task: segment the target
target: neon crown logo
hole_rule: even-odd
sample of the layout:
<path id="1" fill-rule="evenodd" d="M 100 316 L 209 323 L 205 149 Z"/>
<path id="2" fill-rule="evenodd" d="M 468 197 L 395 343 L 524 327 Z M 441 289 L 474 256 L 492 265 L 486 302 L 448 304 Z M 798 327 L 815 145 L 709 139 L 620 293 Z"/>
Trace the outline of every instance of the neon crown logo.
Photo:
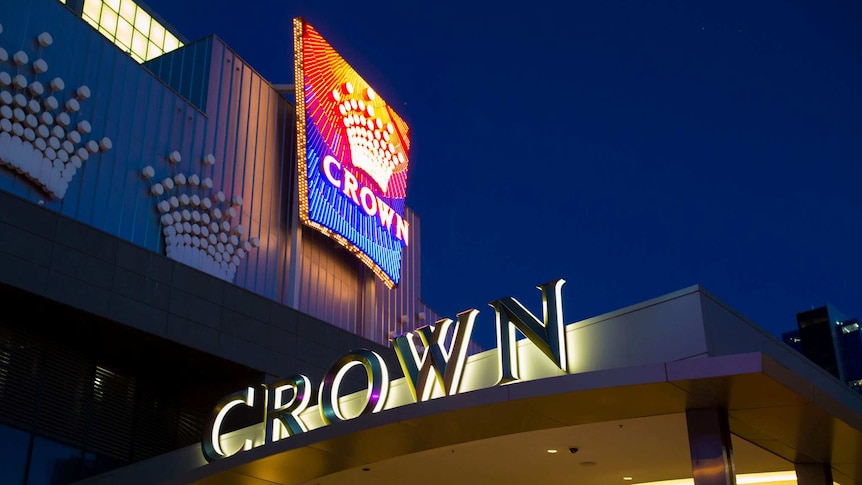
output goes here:
<path id="1" fill-rule="evenodd" d="M 231 197 L 229 205 L 227 196 L 221 190 L 213 192 L 213 179 L 197 174 L 186 175 L 180 172 L 150 184 L 150 193 L 159 200 L 156 206 L 159 211 L 167 257 L 231 282 L 239 265 L 251 250 L 260 246 L 260 240 L 255 237 L 247 238 L 247 228 L 241 224 L 243 202 L 241 196 Z M 174 166 L 182 160 L 180 153 L 174 150 L 167 157 L 170 166 Z M 148 165 L 142 171 L 143 178 L 152 182 L 155 176 L 155 169 Z M 211 153 L 201 159 L 205 167 L 212 167 L 216 160 Z"/>
<path id="2" fill-rule="evenodd" d="M 347 82 L 332 92 L 333 99 L 339 103 L 338 108 L 342 116 L 348 138 L 353 166 L 362 170 L 378 184 L 384 193 L 388 192 L 388 185 L 391 177 L 406 161 L 404 153 L 389 141 L 396 130 L 392 122 L 384 123 L 380 117 L 375 116 L 375 111 L 371 103 L 376 99 L 376 94 L 370 87 L 357 93 L 351 83 Z"/>
<path id="3" fill-rule="evenodd" d="M 0 46 L 0 164 L 26 177 L 55 199 L 63 198 L 72 179 L 89 157 L 101 151 L 108 151 L 112 146 L 111 140 L 105 137 L 98 142 L 91 140 L 84 143 L 83 136 L 91 133 L 91 124 L 79 115 L 80 103 L 91 96 L 88 86 L 81 86 L 70 95 L 64 97 L 65 84 L 62 78 L 54 77 L 46 86 L 38 79 L 49 70 L 46 61 L 40 57 L 30 64 L 28 53 L 18 50 L 10 59 L 6 50 Z M 42 50 L 54 42 L 49 32 L 44 32 L 37 37 L 38 46 L 35 56 L 41 55 Z M 13 72 L 2 70 L 11 67 Z"/>

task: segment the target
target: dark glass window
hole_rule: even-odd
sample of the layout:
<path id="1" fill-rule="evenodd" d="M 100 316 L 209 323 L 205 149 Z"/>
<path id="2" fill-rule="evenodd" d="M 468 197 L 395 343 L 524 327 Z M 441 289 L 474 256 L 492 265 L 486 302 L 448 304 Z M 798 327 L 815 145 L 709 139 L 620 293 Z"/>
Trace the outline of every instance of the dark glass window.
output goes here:
<path id="1" fill-rule="evenodd" d="M 110 471 L 120 467 L 126 464 L 125 462 L 93 453 L 85 453 L 83 465 L 80 478 L 82 479 Z"/>
<path id="2" fill-rule="evenodd" d="M 29 433 L 10 427 L 0 425 L 0 483 L 7 484 L 21 484 L 23 483 L 30 436 Z"/>
<path id="3" fill-rule="evenodd" d="M 82 450 L 40 437 L 34 437 L 33 449 L 28 477 L 28 485 L 62 485 L 77 480 L 80 472 L 83 455 Z"/>

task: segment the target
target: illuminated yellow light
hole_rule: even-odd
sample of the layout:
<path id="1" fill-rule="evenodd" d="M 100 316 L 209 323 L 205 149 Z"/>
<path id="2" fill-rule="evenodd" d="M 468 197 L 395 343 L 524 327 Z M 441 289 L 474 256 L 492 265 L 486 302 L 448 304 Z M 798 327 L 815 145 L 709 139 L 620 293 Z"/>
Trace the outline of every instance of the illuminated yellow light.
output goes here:
<path id="1" fill-rule="evenodd" d="M 113 36 L 116 31 L 118 18 L 117 14 L 109 9 L 102 9 L 101 16 L 99 22 L 100 28 L 104 29 L 105 31 L 110 33 L 110 36 Z"/>
<path id="2" fill-rule="evenodd" d="M 83 19 L 95 29 L 99 28 L 98 27 L 98 22 L 92 18 L 85 14 L 84 16 L 83 14 Z"/>
<path id="3" fill-rule="evenodd" d="M 161 49 L 164 44 L 164 41 L 166 32 L 164 27 L 160 24 L 156 22 L 152 22 L 151 27 L 149 40 Z"/>
<path id="4" fill-rule="evenodd" d="M 101 0 L 85 0 L 83 10 L 83 16 L 85 20 L 92 25 L 97 28 L 101 10 L 102 4 Z"/>
<path id="5" fill-rule="evenodd" d="M 99 18 L 102 4 L 101 0 L 85 0 L 83 9 L 83 13 L 94 19 Z"/>
<path id="6" fill-rule="evenodd" d="M 661 481 L 651 482 L 642 482 L 637 485 L 694 485 L 693 479 L 688 478 L 686 479 L 678 479 Z"/>
<path id="7" fill-rule="evenodd" d="M 147 59 L 152 59 L 162 54 L 162 53 L 161 49 L 152 42 L 149 42 L 148 45 L 147 55 Z"/>
<path id="8" fill-rule="evenodd" d="M 118 25 L 116 35 L 116 42 L 120 43 L 122 46 L 127 48 L 131 46 L 133 33 L 133 29 L 131 24 L 124 18 L 119 18 Z"/>
<path id="9" fill-rule="evenodd" d="M 629 476 L 625 476 L 624 475 L 623 480 L 628 481 L 634 480 L 633 479 L 633 478 Z"/>
<path id="10" fill-rule="evenodd" d="M 736 484 L 743 485 L 765 483 L 788 482 L 796 482 L 797 479 L 795 471 L 779 471 L 777 472 L 771 472 L 744 474 L 740 474 L 736 476 Z M 694 485 L 693 478 L 687 478 L 685 479 L 679 479 L 650 482 L 641 482 L 637 485 Z"/>
<path id="11" fill-rule="evenodd" d="M 559 452 L 558 451 L 557 449 L 549 449 L 548 448 L 547 453 L 551 454 L 555 454 Z"/>
<path id="12" fill-rule="evenodd" d="M 146 59 L 147 49 L 147 41 L 145 36 L 139 31 L 135 30 L 132 41 L 131 48 L 132 52 L 138 56 L 142 58 Z"/>
<path id="13" fill-rule="evenodd" d="M 138 6 L 131 0 L 122 0 L 119 11 L 120 16 L 131 22 L 134 20 L 136 10 Z"/>
<path id="14" fill-rule="evenodd" d="M 741 485 L 759 483 L 766 483 L 784 481 L 796 481 L 797 477 L 795 471 L 789 471 L 785 472 L 777 472 L 755 473 L 742 475 L 738 475 L 736 480 L 737 484 Z"/>
<path id="15" fill-rule="evenodd" d="M 150 28 L 151 16 L 144 11 L 144 10 L 139 8 L 136 13 L 134 21 L 135 28 L 141 32 L 145 35 L 149 35 Z"/>
<path id="16" fill-rule="evenodd" d="M 176 49 L 181 45 L 176 37 L 168 32 L 167 31 L 165 35 L 164 48 L 164 52 L 169 52 Z"/>
<path id="17" fill-rule="evenodd" d="M 140 63 L 162 55 L 166 51 L 173 50 L 183 45 L 177 38 L 170 33 L 132 0 L 84 0 L 82 12 L 82 18 L 135 60 Z"/>

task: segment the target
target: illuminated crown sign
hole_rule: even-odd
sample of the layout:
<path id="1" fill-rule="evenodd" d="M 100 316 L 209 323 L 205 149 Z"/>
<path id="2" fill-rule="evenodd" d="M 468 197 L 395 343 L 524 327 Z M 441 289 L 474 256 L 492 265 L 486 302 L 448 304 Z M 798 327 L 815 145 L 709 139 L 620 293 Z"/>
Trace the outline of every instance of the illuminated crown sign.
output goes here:
<path id="1" fill-rule="evenodd" d="M 167 257 L 231 282 L 240 263 L 253 248 L 259 247 L 260 241 L 257 237 L 247 238 L 246 227 L 240 224 L 242 199 L 239 195 L 229 199 L 221 190 L 213 192 L 213 182 L 211 178 L 196 174 L 187 175 L 179 173 L 151 184 L 150 193 L 159 200 L 156 207 L 161 214 L 160 221 L 162 225 Z M 155 168 L 147 165 L 142 171 L 143 178 L 153 181 L 155 177 Z M 175 150 L 167 158 L 171 165 L 181 162 L 181 154 Z M 206 167 L 210 167 L 216 162 L 212 154 L 204 156 L 202 160 Z"/>
<path id="2" fill-rule="evenodd" d="M 78 115 L 81 102 L 90 97 L 90 89 L 86 86 L 81 86 L 72 93 L 64 96 L 65 84 L 62 78 L 56 76 L 45 85 L 38 78 L 48 70 L 47 64 L 41 57 L 29 64 L 29 55 L 23 51 L 18 51 L 10 57 L 6 50 L 0 47 L 0 67 L 14 67 L 14 75 L 0 69 L 0 164 L 28 178 L 57 200 L 63 198 L 70 182 L 85 161 L 93 154 L 111 149 L 111 140 L 106 137 L 97 142 L 93 140 L 84 142 L 83 136 L 91 133 L 91 124 Z M 46 31 L 37 37 L 39 48 L 36 55 L 53 42 L 51 35 Z M 32 79 L 25 76 L 32 72 Z"/>
<path id="3" fill-rule="evenodd" d="M 318 231 L 350 250 L 390 288 L 398 284 L 401 279 L 403 251 L 409 244 L 409 220 L 406 204 L 410 141 L 410 128 L 404 121 L 314 28 L 298 17 L 294 22 L 294 67 L 296 92 L 298 203 L 299 220 L 305 225 Z"/>
<path id="4" fill-rule="evenodd" d="M 358 94 L 351 83 L 347 82 L 332 92 L 333 98 L 339 104 L 338 108 L 342 116 L 347 134 L 353 166 L 363 170 L 378 184 L 384 193 L 388 192 L 389 179 L 399 166 L 405 163 L 405 155 L 389 140 L 396 130 L 392 122 L 385 122 L 379 117 L 375 116 L 374 108 L 370 102 L 375 100 L 377 94 L 369 87 Z"/>

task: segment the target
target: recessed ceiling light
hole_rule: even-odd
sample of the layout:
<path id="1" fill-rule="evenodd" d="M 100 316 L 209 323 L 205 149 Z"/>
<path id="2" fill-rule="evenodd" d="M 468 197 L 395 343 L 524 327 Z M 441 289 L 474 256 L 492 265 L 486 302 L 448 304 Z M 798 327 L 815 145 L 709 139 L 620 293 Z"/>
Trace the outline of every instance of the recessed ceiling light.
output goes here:
<path id="1" fill-rule="evenodd" d="M 623 480 L 627 481 L 631 481 L 633 478 L 629 476 L 625 476 L 624 475 Z"/>
<path id="2" fill-rule="evenodd" d="M 556 449 L 549 449 L 548 448 L 547 453 L 552 454 L 554 454 L 558 452 L 558 450 Z"/>

